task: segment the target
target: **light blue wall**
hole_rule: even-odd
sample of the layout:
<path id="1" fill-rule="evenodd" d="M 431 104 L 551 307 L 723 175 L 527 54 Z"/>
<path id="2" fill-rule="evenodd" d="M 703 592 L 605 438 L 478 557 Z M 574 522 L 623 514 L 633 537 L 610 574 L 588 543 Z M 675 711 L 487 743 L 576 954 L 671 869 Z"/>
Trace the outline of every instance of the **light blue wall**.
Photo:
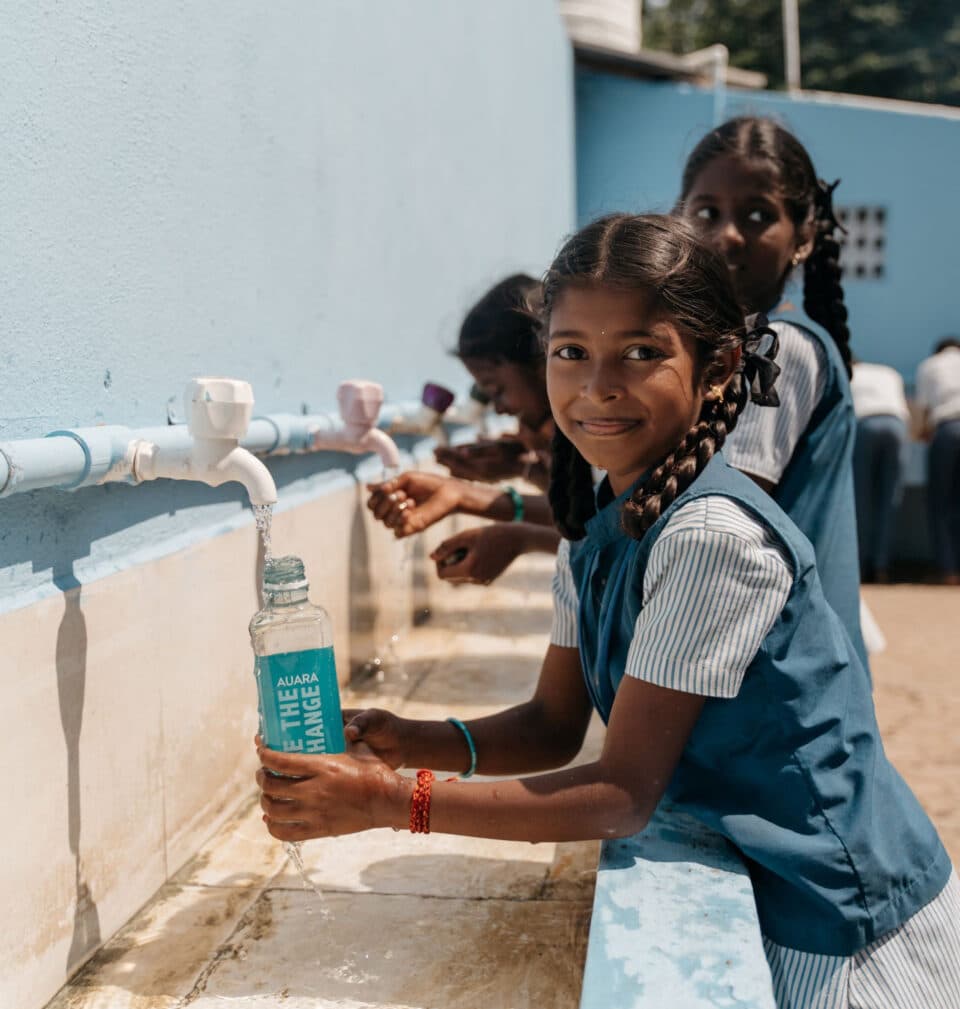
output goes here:
<path id="1" fill-rule="evenodd" d="M 0 440 L 37 436 L 56 428 L 104 423 L 138 426 L 165 423 L 167 404 L 194 374 L 227 374 L 253 382 L 259 412 L 333 409 L 335 384 L 347 377 L 383 381 L 389 400 L 414 398 L 428 377 L 464 388 L 467 376 L 447 355 L 465 308 L 493 281 L 516 269 L 540 272 L 574 221 L 573 88 L 570 51 L 554 1 L 324 0 L 320 4 L 235 2 L 102 2 L 63 5 L 55 0 L 13 0 L 5 6 L 0 61 L 2 257 L 0 261 Z M 236 492 L 170 486 L 39 493 L 0 501 L 0 608 L 50 586 L 51 571 L 81 577 L 94 556 L 108 566 L 127 563 L 141 545 L 161 548 L 185 531 L 233 520 L 241 504 Z"/>
<path id="2" fill-rule="evenodd" d="M 960 161 L 960 110 L 955 116 L 916 106 L 912 112 L 865 107 L 859 103 L 808 99 L 792 100 L 783 94 L 730 91 L 720 115 L 754 114 L 775 116 L 803 141 L 822 177 L 843 179 L 835 202 L 846 205 L 885 205 L 888 209 L 886 273 L 884 280 L 844 280 L 855 352 L 863 359 L 891 364 L 911 382 L 917 365 L 941 335 L 960 331 L 960 285 L 955 264 L 960 215 L 955 179 Z M 578 216 L 582 223 L 608 210 L 668 211 L 678 196 L 682 164 L 701 136 L 714 124 L 714 93 L 688 85 L 649 82 L 578 70 L 576 83 Z"/>

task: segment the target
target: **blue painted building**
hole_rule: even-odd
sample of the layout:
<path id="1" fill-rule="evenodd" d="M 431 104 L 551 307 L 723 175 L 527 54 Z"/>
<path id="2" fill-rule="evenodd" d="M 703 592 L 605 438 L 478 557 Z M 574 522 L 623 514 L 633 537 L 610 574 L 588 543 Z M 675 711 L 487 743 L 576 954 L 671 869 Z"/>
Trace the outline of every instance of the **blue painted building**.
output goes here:
<path id="1" fill-rule="evenodd" d="M 700 137 L 717 121 L 741 113 L 774 116 L 799 137 L 810 152 L 820 175 L 829 180 L 842 179 L 835 202 L 842 207 L 883 211 L 882 277 L 857 277 L 848 269 L 844 281 L 855 353 L 863 359 L 893 365 L 911 384 L 916 366 L 940 336 L 960 330 L 960 288 L 954 263 L 960 216 L 954 181 L 960 158 L 960 110 L 842 96 L 805 93 L 796 99 L 781 93 L 730 89 L 718 96 L 711 88 L 675 81 L 661 81 L 579 67 L 576 78 L 578 219 L 583 222 L 610 210 L 669 211 L 678 196 L 682 164 Z"/>

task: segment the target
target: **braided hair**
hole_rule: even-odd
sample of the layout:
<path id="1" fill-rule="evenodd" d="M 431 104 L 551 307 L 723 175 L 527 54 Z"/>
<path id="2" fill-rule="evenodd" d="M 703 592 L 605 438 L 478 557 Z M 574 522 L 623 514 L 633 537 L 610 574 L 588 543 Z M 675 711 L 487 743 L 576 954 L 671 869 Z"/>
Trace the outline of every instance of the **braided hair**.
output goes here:
<path id="1" fill-rule="evenodd" d="M 589 224 L 565 243 L 544 278 L 544 311 L 546 326 L 559 294 L 569 286 L 585 284 L 656 292 L 659 310 L 677 327 L 695 338 L 698 357 L 695 370 L 695 382 L 723 379 L 725 353 L 745 344 L 747 333 L 724 260 L 700 241 L 694 228 L 680 217 L 614 214 Z M 756 355 L 747 354 L 738 371 L 725 384 L 721 399 L 705 399 L 699 420 L 625 503 L 622 519 L 626 533 L 639 540 L 672 502 L 691 484 L 722 445 L 746 403 L 758 366 Z M 568 539 L 582 539 L 587 521 L 595 512 L 590 465 L 558 427 L 554 436 L 549 499 L 558 529 Z M 776 402 L 772 394 L 767 392 L 767 402 Z"/>
<path id="2" fill-rule="evenodd" d="M 811 226 L 813 230 L 814 248 L 804 264 L 803 308 L 809 317 L 824 327 L 837 344 L 849 376 L 851 372 L 850 334 L 839 265 L 840 246 L 835 234 L 840 227 L 832 209 L 832 193 L 838 183 L 828 184 L 818 178 L 808 152 L 790 132 L 771 119 L 745 116 L 732 119 L 720 125 L 701 139 L 687 160 L 683 173 L 681 201 L 685 200 L 704 167 L 718 157 L 725 156 L 746 162 L 761 162 L 769 166 L 780 183 L 782 198 L 796 227 Z M 789 267 L 780 282 L 781 291 L 789 274 Z"/>

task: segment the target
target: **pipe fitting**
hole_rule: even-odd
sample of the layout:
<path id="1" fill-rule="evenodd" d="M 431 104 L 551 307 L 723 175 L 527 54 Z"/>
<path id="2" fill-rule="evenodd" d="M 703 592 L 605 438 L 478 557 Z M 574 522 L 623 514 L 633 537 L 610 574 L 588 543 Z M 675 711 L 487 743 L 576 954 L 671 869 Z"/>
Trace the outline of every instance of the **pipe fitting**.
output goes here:
<path id="1" fill-rule="evenodd" d="M 2 496 L 10 480 L 12 470 L 9 459 L 0 446 L 0 496 Z"/>

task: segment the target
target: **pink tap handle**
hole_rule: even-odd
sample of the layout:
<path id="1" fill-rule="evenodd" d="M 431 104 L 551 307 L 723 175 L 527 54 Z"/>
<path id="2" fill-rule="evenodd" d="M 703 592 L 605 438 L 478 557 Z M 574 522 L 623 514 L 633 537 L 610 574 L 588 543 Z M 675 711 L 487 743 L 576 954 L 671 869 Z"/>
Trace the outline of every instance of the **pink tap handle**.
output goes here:
<path id="1" fill-rule="evenodd" d="M 360 380 L 348 380 L 340 383 L 337 392 L 337 397 L 341 415 L 346 424 L 369 428 L 375 426 L 384 399 L 382 386 L 375 382 Z"/>

